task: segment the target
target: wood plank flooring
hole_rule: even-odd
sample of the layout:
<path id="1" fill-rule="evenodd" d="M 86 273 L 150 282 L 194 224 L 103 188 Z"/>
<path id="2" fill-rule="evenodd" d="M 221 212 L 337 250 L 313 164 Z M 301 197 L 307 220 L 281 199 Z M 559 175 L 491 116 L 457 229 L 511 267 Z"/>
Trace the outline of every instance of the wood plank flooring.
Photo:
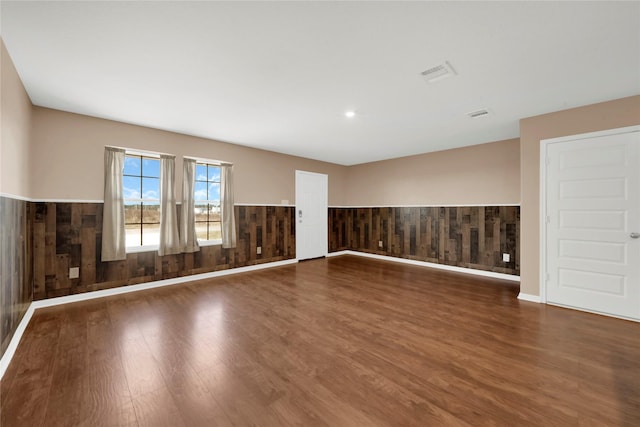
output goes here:
<path id="1" fill-rule="evenodd" d="M 529 426 L 640 426 L 640 324 L 517 300 L 518 284 L 344 255 L 282 267 L 37 310 L 0 385 L 2 426 L 283 426 L 287 425 L 322 426 Z"/>

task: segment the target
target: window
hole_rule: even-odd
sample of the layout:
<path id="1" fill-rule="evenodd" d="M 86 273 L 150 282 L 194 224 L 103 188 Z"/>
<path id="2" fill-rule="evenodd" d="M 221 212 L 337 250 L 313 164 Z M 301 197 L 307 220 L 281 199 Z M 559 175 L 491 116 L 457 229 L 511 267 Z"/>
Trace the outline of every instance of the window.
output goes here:
<path id="1" fill-rule="evenodd" d="M 220 186 L 220 166 L 206 163 L 197 163 L 196 168 L 194 193 L 195 219 L 196 234 L 198 241 L 218 241 L 222 239 L 221 230 Z"/>
<path id="2" fill-rule="evenodd" d="M 125 154 L 123 178 L 123 193 L 125 213 L 126 247 L 155 246 L 159 245 L 160 235 L 160 159 L 143 155 Z"/>

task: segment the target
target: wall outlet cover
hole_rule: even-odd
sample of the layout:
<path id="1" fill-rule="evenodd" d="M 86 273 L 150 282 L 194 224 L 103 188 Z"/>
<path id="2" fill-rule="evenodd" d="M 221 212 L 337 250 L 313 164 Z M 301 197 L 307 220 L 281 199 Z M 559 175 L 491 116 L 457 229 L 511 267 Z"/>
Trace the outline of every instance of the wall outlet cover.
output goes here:
<path id="1" fill-rule="evenodd" d="M 381 249 L 383 246 L 383 242 L 384 241 L 380 240 L 378 245 Z"/>
<path id="2" fill-rule="evenodd" d="M 503 262 L 510 262 L 510 254 L 506 253 L 503 253 L 503 257 L 502 255 Z"/>
<path id="3" fill-rule="evenodd" d="M 79 278 L 79 272 L 80 268 L 78 267 L 73 267 L 69 269 L 69 277 L 70 279 L 74 279 Z"/>
<path id="4" fill-rule="evenodd" d="M 262 253 L 262 249 L 259 245 L 256 249 L 258 255 L 260 255 Z"/>

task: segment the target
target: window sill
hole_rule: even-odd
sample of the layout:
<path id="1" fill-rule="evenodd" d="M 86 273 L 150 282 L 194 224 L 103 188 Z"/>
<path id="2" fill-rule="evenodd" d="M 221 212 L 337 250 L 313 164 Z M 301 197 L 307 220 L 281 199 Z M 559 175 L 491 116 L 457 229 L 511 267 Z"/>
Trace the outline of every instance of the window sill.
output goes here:
<path id="1" fill-rule="evenodd" d="M 160 250 L 158 245 L 148 245 L 146 246 L 136 246 L 126 247 L 126 253 L 136 253 L 149 252 L 156 251 Z"/>
<path id="2" fill-rule="evenodd" d="M 136 246 L 126 247 L 126 253 L 137 253 L 159 251 L 159 245 L 148 245 L 146 246 Z M 222 245 L 222 241 L 223 240 L 219 239 L 215 240 L 197 241 L 199 246 L 209 246 Z"/>
<path id="3" fill-rule="evenodd" d="M 209 246 L 222 245 L 222 240 L 220 239 L 216 240 L 198 240 L 198 245 L 201 246 Z"/>

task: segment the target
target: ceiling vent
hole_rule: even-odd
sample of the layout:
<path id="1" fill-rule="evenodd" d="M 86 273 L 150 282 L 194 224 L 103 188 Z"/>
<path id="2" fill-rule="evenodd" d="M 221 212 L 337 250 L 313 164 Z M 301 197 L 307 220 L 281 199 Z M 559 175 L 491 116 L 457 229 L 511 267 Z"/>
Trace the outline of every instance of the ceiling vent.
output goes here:
<path id="1" fill-rule="evenodd" d="M 485 117 L 490 114 L 489 110 L 485 108 L 486 109 L 481 109 L 467 113 L 467 116 L 473 119 L 476 118 Z"/>
<path id="2" fill-rule="evenodd" d="M 448 62 L 445 61 L 444 63 L 434 66 L 422 72 L 421 75 L 428 83 L 431 83 L 456 75 L 456 73 Z"/>

